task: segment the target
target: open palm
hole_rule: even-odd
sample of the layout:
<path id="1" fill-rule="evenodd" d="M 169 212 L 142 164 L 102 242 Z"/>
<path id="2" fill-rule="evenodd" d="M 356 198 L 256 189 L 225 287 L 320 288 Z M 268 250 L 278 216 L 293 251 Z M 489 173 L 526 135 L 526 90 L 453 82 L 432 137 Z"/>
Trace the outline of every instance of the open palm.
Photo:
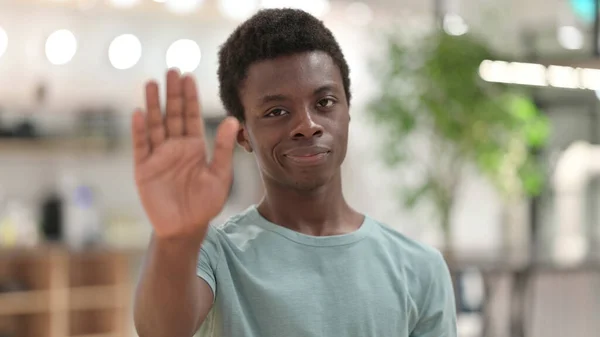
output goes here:
<path id="1" fill-rule="evenodd" d="M 232 161 L 235 138 L 239 125 L 236 119 L 230 117 L 224 120 L 218 128 L 212 160 L 208 161 L 204 133 L 204 129 L 195 82 L 192 77 L 186 76 L 181 77 L 177 71 L 171 69 L 167 74 L 167 93 L 166 112 L 163 117 L 160 107 L 158 85 L 153 80 L 146 85 L 146 111 L 135 111 L 132 118 L 132 138 L 134 150 L 135 179 L 140 199 L 152 225 L 156 236 L 163 238 L 173 238 L 203 235 L 210 220 L 220 212 L 225 204 L 232 180 Z"/>

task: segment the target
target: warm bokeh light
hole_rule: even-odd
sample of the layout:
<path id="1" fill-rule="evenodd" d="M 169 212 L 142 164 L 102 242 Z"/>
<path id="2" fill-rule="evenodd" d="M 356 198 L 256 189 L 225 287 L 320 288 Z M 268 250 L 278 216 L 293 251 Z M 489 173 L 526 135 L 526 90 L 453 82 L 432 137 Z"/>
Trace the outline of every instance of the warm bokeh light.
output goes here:
<path id="1" fill-rule="evenodd" d="M 205 0 L 166 0 L 165 4 L 168 10 L 176 14 L 188 14 L 193 12 L 197 10 L 202 4 Z"/>
<path id="2" fill-rule="evenodd" d="M 547 68 L 547 78 L 550 85 L 554 87 L 574 89 L 580 87 L 579 72 L 581 70 L 570 67 L 564 66 L 558 66 L 552 65 Z"/>
<path id="3" fill-rule="evenodd" d="M 600 69 L 586 68 L 577 68 L 565 66 L 553 65 L 546 66 L 541 64 L 499 61 L 486 60 L 481 63 L 479 70 L 480 77 L 484 80 L 490 82 L 525 85 L 540 86 L 549 86 L 557 88 L 575 89 L 600 90 Z"/>
<path id="4" fill-rule="evenodd" d="M 138 0 L 110 0 L 109 2 L 114 6 L 120 8 L 130 8 L 140 3 L 142 1 Z"/>
<path id="5" fill-rule="evenodd" d="M 168 68 L 179 68 L 181 72 L 193 72 L 198 66 L 201 59 L 201 52 L 200 48 L 196 42 L 188 39 L 182 39 L 174 42 L 168 49 L 166 55 L 166 63 Z"/>
<path id="6" fill-rule="evenodd" d="M 463 35 L 468 32 L 468 26 L 465 22 L 463 18 L 458 15 L 454 14 L 448 14 L 444 17 L 443 24 L 444 29 L 448 34 L 458 36 Z"/>
<path id="7" fill-rule="evenodd" d="M 45 53 L 49 62 L 55 65 L 61 65 L 69 63 L 77 52 L 77 40 L 74 34 L 70 30 L 62 29 L 54 32 L 47 38 L 45 46 Z"/>
<path id="8" fill-rule="evenodd" d="M 129 34 L 124 34 L 115 38 L 111 43 L 108 51 L 109 59 L 112 65 L 117 69 L 123 70 L 124 69 L 128 69 L 136 65 L 140 59 L 142 54 L 142 46 L 140 40 L 135 35 Z"/>
<path id="9" fill-rule="evenodd" d="M 577 50 L 582 48 L 584 43 L 584 38 L 582 32 L 577 28 L 573 26 L 560 26 L 557 33 L 557 38 L 561 46 L 566 49 L 571 50 Z"/>

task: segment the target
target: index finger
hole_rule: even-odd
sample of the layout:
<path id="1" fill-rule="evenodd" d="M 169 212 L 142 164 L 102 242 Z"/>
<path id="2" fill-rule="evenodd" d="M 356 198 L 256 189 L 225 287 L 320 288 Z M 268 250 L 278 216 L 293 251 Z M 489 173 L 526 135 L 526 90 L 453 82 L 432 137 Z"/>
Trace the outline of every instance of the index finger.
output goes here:
<path id="1" fill-rule="evenodd" d="M 191 76 L 187 75 L 183 78 L 185 106 L 184 117 L 184 128 L 186 135 L 197 137 L 202 137 L 204 133 L 204 123 L 201 115 L 201 111 L 197 89 L 195 81 Z"/>

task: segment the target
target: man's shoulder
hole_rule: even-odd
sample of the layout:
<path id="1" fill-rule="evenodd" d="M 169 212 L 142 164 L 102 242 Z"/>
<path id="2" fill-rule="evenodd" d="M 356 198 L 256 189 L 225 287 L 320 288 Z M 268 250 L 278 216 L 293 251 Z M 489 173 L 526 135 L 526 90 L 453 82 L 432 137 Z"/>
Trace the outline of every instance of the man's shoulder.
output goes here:
<path id="1" fill-rule="evenodd" d="M 447 265 L 443 255 L 438 249 L 425 243 L 421 242 L 416 239 L 409 237 L 398 230 L 391 227 L 381 222 L 377 222 L 380 228 L 377 245 L 386 250 L 387 256 L 391 256 L 396 266 L 408 274 L 414 276 L 413 281 L 418 282 L 429 281 L 447 272 Z"/>
<path id="2" fill-rule="evenodd" d="M 252 205 L 240 211 L 238 211 L 226 217 L 218 222 L 213 223 L 212 226 L 215 230 L 220 231 L 225 233 L 234 232 L 238 230 L 243 227 L 253 224 L 257 223 L 257 216 L 256 205 Z"/>
<path id="3" fill-rule="evenodd" d="M 393 250 L 398 255 L 419 263 L 438 263 L 443 257 L 440 251 L 434 247 L 410 237 L 386 224 L 373 219 L 378 224 L 381 229 L 381 239 L 386 247 Z"/>
<path id="4" fill-rule="evenodd" d="M 397 230 L 383 224 L 381 224 L 382 231 L 382 241 L 389 251 L 388 255 L 394 258 L 396 266 L 401 270 L 405 278 L 406 285 L 410 292 L 413 299 L 418 306 L 423 306 L 426 296 L 435 290 L 434 296 L 438 297 L 445 296 L 452 293 L 452 289 L 448 266 L 442 253 L 434 247 L 407 236 Z"/>
<path id="5" fill-rule="evenodd" d="M 259 233 L 263 231 L 257 224 L 256 214 L 254 206 L 251 206 L 242 211 L 230 216 L 223 221 L 216 223 L 211 223 L 208 230 L 207 239 L 213 241 L 222 243 L 224 241 L 236 243 L 240 243 L 256 237 Z"/>

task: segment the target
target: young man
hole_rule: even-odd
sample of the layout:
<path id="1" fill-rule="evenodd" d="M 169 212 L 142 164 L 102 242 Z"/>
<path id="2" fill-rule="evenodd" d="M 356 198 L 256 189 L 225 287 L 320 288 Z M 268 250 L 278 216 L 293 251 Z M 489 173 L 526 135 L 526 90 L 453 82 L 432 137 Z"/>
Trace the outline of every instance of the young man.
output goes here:
<path id="1" fill-rule="evenodd" d="M 154 230 L 136 295 L 135 322 L 140 337 L 190 337 L 200 328 L 203 336 L 236 337 L 456 337 L 455 305 L 449 273 L 440 253 L 415 242 L 351 208 L 344 200 L 340 167 L 346 155 L 348 137 L 350 93 L 349 70 L 340 48 L 329 30 L 319 21 L 305 12 L 289 9 L 263 10 L 237 28 L 222 47 L 219 56 L 219 75 L 221 98 L 230 116 L 219 127 L 212 159 L 208 160 L 203 133 L 202 119 L 193 78 L 168 71 L 166 113 L 162 118 L 156 82 L 146 86 L 147 110 L 134 112 L 132 125 L 135 154 L 135 175 L 140 197 Z M 236 142 L 254 155 L 261 172 L 265 193 L 262 201 L 217 227 L 208 224 L 224 207 L 232 178 L 232 154 Z"/>

